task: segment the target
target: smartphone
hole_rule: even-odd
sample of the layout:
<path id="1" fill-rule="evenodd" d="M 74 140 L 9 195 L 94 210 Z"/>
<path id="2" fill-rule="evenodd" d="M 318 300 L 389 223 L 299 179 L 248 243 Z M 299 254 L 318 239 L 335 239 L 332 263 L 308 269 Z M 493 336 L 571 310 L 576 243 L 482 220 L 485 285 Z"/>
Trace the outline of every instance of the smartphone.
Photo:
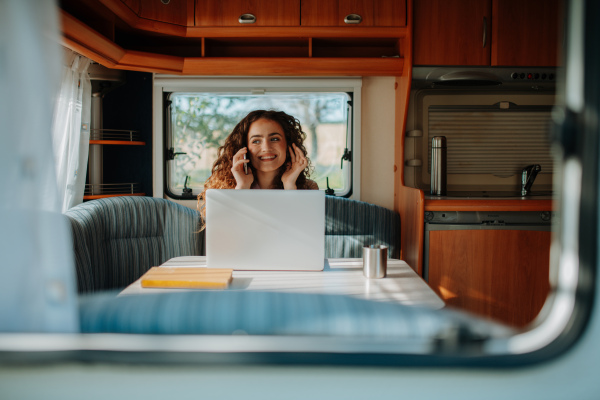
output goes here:
<path id="1" fill-rule="evenodd" d="M 248 164 L 246 163 L 244 163 L 244 172 L 246 176 L 248 173 Z M 243 159 L 246 160 L 247 158 L 247 154 L 245 154 L 247 153 L 243 154 Z"/>

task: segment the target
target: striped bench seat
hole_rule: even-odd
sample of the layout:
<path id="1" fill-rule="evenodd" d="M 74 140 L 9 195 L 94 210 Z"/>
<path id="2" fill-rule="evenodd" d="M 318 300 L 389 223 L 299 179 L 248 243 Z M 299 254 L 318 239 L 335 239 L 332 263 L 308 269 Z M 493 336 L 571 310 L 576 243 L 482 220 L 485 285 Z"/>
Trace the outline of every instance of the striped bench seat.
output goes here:
<path id="1" fill-rule="evenodd" d="M 85 293 L 117 289 L 125 287 L 137 279 L 153 266 L 161 265 L 169 259 L 180 256 L 205 255 L 204 231 L 200 231 L 200 217 L 197 211 L 164 199 L 148 197 L 126 196 L 93 200 L 74 207 L 66 212 L 71 224 L 74 246 L 78 288 L 79 293 Z M 385 208 L 359 201 L 338 197 L 326 196 L 325 246 L 325 257 L 330 258 L 362 258 L 362 247 L 374 244 L 389 246 L 389 258 L 400 258 L 400 219 L 398 214 Z"/>

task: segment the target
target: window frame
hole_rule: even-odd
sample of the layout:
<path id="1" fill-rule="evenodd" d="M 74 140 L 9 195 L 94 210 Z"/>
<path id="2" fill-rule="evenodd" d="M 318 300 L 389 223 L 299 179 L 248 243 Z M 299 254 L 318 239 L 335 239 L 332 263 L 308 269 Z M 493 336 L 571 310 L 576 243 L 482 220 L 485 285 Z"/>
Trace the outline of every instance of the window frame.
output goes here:
<path id="1" fill-rule="evenodd" d="M 185 198 L 180 195 L 170 192 L 167 180 L 167 164 L 166 155 L 168 148 L 168 119 L 165 94 L 175 92 L 180 93 L 215 92 L 232 93 L 244 91 L 249 93 L 253 90 L 266 92 L 270 91 L 282 93 L 289 92 L 345 92 L 349 94 L 352 100 L 348 120 L 352 127 L 350 144 L 351 158 L 349 174 L 350 178 L 350 190 L 345 196 L 355 200 L 360 200 L 360 186 L 361 154 L 360 150 L 361 136 L 361 100 L 362 78 L 226 78 L 186 77 L 154 74 L 153 90 L 153 197 L 195 201 L 195 198 Z"/>

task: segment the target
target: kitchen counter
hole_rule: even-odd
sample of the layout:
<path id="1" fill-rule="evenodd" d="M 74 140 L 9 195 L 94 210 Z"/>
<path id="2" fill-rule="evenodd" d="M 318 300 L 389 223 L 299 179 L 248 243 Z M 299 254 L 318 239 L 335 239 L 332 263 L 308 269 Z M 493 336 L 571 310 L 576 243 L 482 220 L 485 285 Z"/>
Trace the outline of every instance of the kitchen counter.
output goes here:
<path id="1" fill-rule="evenodd" d="M 504 191 L 500 197 L 497 193 L 480 191 L 458 192 L 449 192 L 447 196 L 432 196 L 422 190 L 401 185 L 398 190 L 398 211 L 402 219 L 401 230 L 402 253 L 401 258 L 414 268 L 418 274 L 423 275 L 424 226 L 425 212 L 454 211 L 469 211 L 482 212 L 509 211 L 513 212 L 524 211 L 557 211 L 556 199 L 551 196 L 551 192 L 535 192 L 541 196 L 517 197 L 518 192 L 512 191 L 513 197 L 507 197 Z"/>
<path id="2" fill-rule="evenodd" d="M 468 198 L 446 197 L 441 198 L 437 196 L 425 196 L 425 211 L 551 211 L 555 210 L 554 200 L 551 197 L 545 198 L 532 199 L 527 197 L 523 198 L 514 198 L 510 199 L 504 198 Z"/>
<path id="3" fill-rule="evenodd" d="M 537 191 L 539 192 L 532 191 L 526 196 L 522 196 L 520 192 L 512 191 L 450 191 L 444 196 L 429 195 L 426 191 L 424 194 L 426 200 L 457 200 L 461 199 L 476 200 L 552 200 L 554 196 L 553 192 L 549 191 Z"/>
<path id="4" fill-rule="evenodd" d="M 459 192 L 448 192 L 446 196 L 437 196 L 424 193 L 424 211 L 550 211 L 554 210 L 554 202 L 555 198 L 551 191 L 541 192 L 533 192 L 526 196 L 520 196 L 520 193 L 512 191 L 461 191 Z"/>

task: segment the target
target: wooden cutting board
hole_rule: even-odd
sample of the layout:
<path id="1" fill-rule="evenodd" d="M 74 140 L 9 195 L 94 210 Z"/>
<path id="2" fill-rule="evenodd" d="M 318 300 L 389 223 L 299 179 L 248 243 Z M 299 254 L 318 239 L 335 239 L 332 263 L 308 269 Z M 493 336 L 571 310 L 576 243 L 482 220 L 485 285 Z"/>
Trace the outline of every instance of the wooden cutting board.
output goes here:
<path id="1" fill-rule="evenodd" d="M 213 289 L 223 289 L 228 287 L 232 279 L 232 269 L 216 269 L 197 267 L 153 267 L 141 277 L 141 284 L 143 288 L 190 288 Z"/>

